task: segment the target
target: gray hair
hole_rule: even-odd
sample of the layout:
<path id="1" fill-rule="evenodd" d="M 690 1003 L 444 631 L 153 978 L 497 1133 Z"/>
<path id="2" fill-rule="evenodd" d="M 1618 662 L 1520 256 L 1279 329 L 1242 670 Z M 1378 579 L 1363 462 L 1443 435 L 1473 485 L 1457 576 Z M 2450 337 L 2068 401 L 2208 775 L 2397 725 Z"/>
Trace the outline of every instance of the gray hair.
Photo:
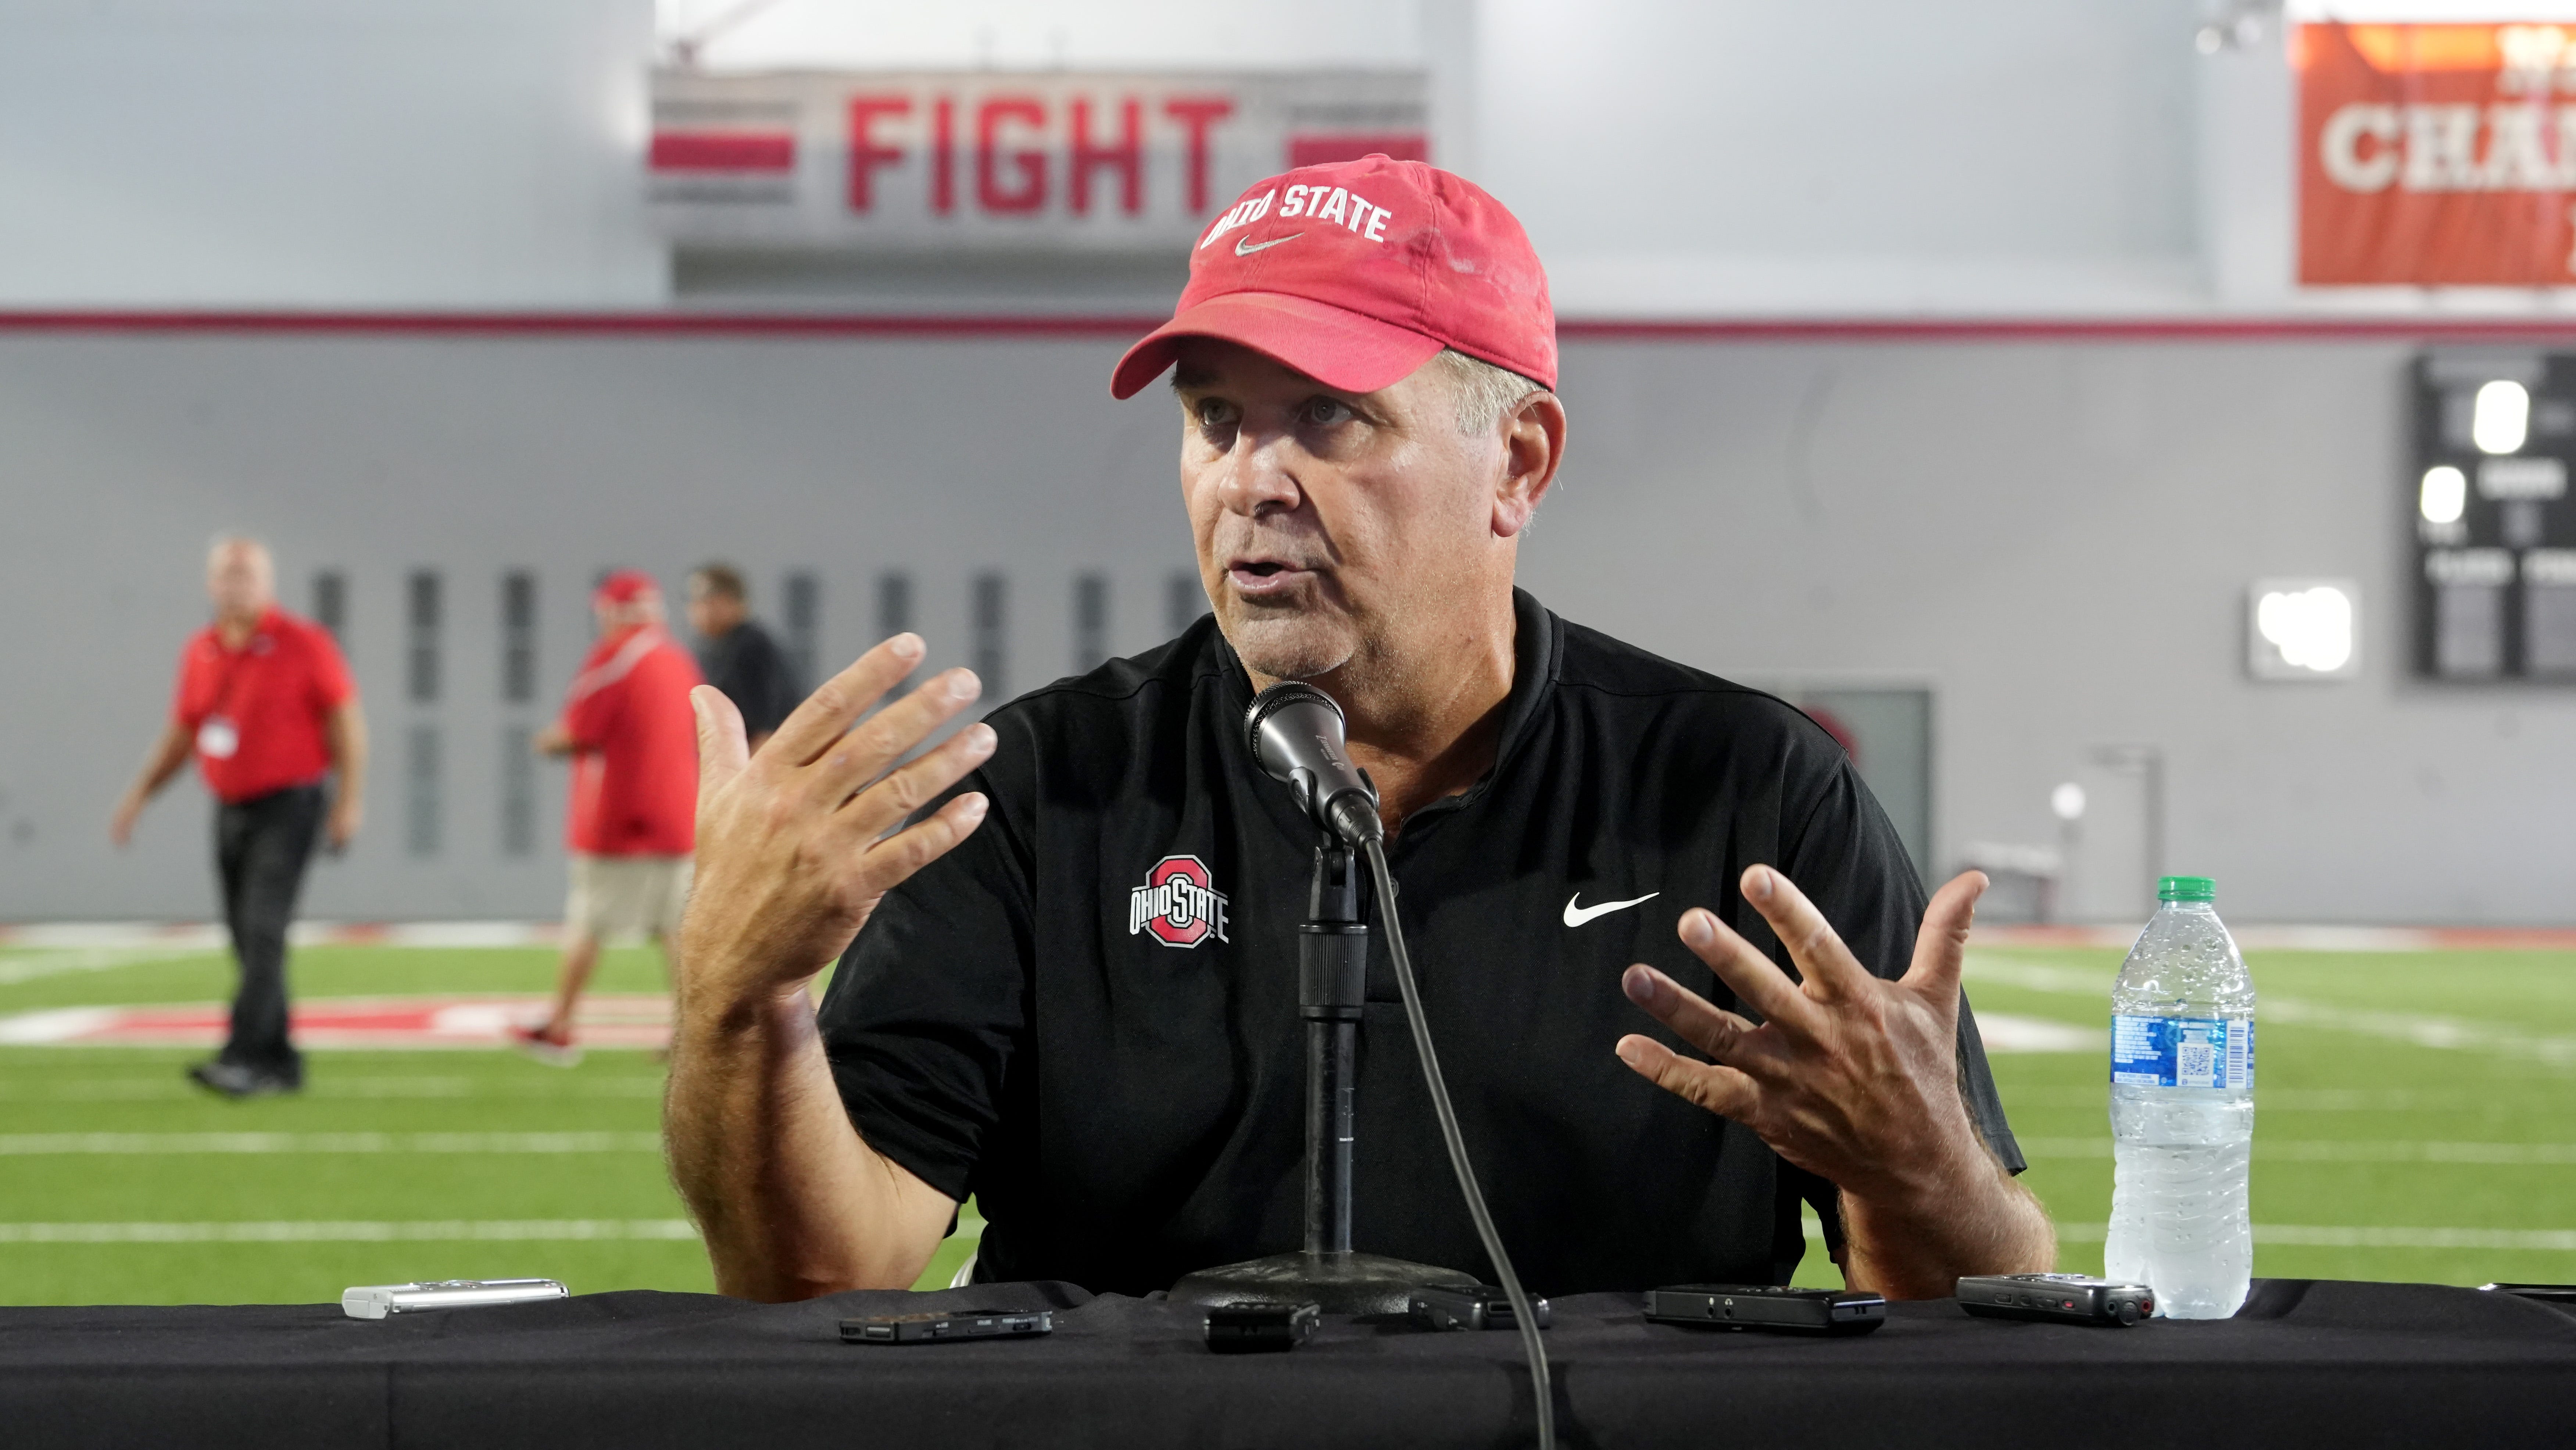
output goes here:
<path id="1" fill-rule="evenodd" d="M 1452 349 L 1445 348 L 1432 360 L 1448 373 L 1456 395 L 1456 420 L 1461 431 L 1472 435 L 1493 429 L 1500 419 L 1533 396 L 1550 391 L 1533 380 Z"/>
<path id="2" fill-rule="evenodd" d="M 207 558 L 210 568 L 215 560 L 234 550 L 246 550 L 273 565 L 273 556 L 265 543 L 259 538 L 241 532 L 224 531 L 216 534 L 210 539 L 207 551 Z"/>

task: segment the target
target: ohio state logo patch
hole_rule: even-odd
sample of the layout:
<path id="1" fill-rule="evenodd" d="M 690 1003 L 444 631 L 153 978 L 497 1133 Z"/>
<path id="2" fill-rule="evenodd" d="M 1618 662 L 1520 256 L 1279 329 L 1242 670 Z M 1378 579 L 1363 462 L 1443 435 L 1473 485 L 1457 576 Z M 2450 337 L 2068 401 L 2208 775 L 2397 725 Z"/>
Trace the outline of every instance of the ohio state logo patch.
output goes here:
<path id="1" fill-rule="evenodd" d="M 1228 941 L 1228 896 L 1213 889 L 1211 872 L 1196 856 L 1176 855 L 1163 858 L 1149 871 L 1147 884 L 1130 889 L 1129 934 L 1148 933 L 1167 947 L 1194 948 L 1211 937 L 1220 942 Z"/>

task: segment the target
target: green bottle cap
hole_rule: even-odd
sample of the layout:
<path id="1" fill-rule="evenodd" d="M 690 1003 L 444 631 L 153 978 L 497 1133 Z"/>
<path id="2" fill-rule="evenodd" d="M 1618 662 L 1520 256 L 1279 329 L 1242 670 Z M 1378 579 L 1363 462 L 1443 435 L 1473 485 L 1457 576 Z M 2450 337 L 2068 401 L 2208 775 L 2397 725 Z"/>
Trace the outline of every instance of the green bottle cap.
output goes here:
<path id="1" fill-rule="evenodd" d="M 2159 880 L 2159 896 L 2161 901 L 2213 901 L 2215 896 L 2214 878 L 2198 876 L 2165 876 Z"/>

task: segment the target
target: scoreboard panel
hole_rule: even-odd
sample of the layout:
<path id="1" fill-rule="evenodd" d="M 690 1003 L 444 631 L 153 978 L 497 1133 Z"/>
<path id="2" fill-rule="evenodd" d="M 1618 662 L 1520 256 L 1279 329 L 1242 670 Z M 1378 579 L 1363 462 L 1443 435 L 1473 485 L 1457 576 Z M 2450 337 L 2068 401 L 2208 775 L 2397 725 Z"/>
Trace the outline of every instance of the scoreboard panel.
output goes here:
<path id="1" fill-rule="evenodd" d="M 2480 351 L 2428 351 L 2414 368 L 2416 448 L 2404 498 L 2415 546 L 2414 658 L 2418 675 L 2463 682 L 2523 681 L 2576 683 L 2576 516 L 2567 503 L 2570 466 L 2576 466 L 2576 354 Z"/>

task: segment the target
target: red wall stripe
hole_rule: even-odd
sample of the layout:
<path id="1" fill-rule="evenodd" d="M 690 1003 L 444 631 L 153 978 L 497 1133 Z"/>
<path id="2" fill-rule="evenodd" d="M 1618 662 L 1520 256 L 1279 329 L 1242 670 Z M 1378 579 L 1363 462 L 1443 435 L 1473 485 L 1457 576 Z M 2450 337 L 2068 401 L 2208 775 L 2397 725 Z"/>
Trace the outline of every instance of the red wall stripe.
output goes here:
<path id="1" fill-rule="evenodd" d="M 1165 315 L 1074 314 L 914 315 L 686 311 L 530 311 L 80 310 L 0 310 L 0 333 L 163 333 L 647 335 L 834 337 L 1037 337 L 1134 338 L 1163 323 Z M 1558 334 L 1568 343 L 1615 341 L 1697 343 L 1778 342 L 2398 341 L 2576 344 L 2576 319 L 2169 317 L 2145 319 L 1916 319 L 1564 320 Z"/>
<path id="2" fill-rule="evenodd" d="M 795 136 L 791 133 L 686 132 L 655 132 L 650 144 L 647 163 L 651 170 L 774 173 L 792 172 L 795 160 Z"/>

